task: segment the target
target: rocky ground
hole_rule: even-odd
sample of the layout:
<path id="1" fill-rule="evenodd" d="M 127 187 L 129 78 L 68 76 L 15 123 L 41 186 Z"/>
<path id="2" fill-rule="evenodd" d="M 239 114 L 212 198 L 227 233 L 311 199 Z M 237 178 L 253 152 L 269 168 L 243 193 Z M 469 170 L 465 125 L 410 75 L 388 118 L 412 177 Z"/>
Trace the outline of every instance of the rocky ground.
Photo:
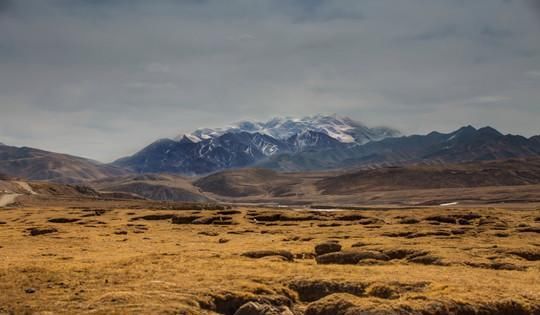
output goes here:
<path id="1" fill-rule="evenodd" d="M 215 207 L 211 210 L 193 210 L 156 204 L 139 206 L 135 203 L 89 203 L 39 206 L 24 203 L 0 211 L 0 314 L 226 314 L 230 315 L 271 314 L 345 315 L 364 314 L 540 314 L 540 211 L 537 205 L 517 208 L 499 205 L 495 207 L 388 209 L 356 211 L 321 211 L 248 207 Z"/>

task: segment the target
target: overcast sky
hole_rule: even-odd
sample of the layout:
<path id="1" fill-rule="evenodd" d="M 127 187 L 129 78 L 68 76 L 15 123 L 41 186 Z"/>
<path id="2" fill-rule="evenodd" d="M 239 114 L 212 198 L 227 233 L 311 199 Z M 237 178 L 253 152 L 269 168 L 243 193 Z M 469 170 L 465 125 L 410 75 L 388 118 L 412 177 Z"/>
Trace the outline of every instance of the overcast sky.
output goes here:
<path id="1" fill-rule="evenodd" d="M 463 125 L 494 126 L 503 132 L 527 135 L 540 134 L 540 2 L 528 0 L 162 0 L 0 0 L 0 143 L 23 145 L 79 155 L 107 162 L 131 153 L 158 138 L 169 137 L 200 127 L 216 127 L 244 119 L 265 120 L 275 116 L 302 116 L 320 113 L 335 113 L 357 119 L 369 126 L 388 125 L 407 134 L 454 130 Z"/>

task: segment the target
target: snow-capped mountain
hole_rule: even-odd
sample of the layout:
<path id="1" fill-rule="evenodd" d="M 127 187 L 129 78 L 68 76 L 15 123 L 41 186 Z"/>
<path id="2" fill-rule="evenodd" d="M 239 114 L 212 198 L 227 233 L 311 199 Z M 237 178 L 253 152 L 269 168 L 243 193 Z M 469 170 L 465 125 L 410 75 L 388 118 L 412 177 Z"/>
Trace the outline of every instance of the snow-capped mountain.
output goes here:
<path id="1" fill-rule="evenodd" d="M 369 128 L 347 118 L 321 115 L 299 119 L 288 118 L 276 119 L 264 123 L 243 122 L 231 127 L 220 129 L 201 129 L 175 140 L 167 139 L 158 140 L 132 156 L 118 160 L 113 164 L 139 173 L 158 172 L 196 175 L 232 168 L 251 167 L 255 166 L 279 170 L 296 171 L 376 165 L 389 165 L 413 163 L 443 163 L 515 158 L 540 155 L 540 136 L 526 138 L 521 136 L 505 135 L 490 127 L 477 129 L 471 126 L 467 126 L 448 134 L 433 132 L 426 135 L 416 135 L 405 137 L 391 137 L 398 132 L 388 128 Z"/>
<path id="2" fill-rule="evenodd" d="M 186 138 L 193 142 L 198 142 L 221 136 L 227 133 L 238 133 L 243 132 L 267 135 L 280 140 L 285 140 L 297 135 L 311 131 L 325 134 L 334 139 L 342 143 L 352 143 L 363 144 L 372 141 L 377 141 L 389 137 L 395 137 L 400 135 L 399 131 L 385 127 L 379 127 L 371 128 L 367 127 L 361 123 L 347 117 L 342 117 L 335 115 L 318 115 L 301 118 L 274 118 L 265 122 L 258 122 L 244 121 L 222 128 L 206 128 L 198 129 L 188 134 L 183 134 L 175 138 L 179 140 Z"/>
<path id="3" fill-rule="evenodd" d="M 398 131 L 386 127 L 369 128 L 358 122 L 346 117 L 317 115 L 312 117 L 296 118 L 275 118 L 265 122 L 255 122 L 243 121 L 227 127 L 212 129 L 208 128 L 198 129 L 188 134 L 182 134 L 173 140 L 169 139 L 158 140 L 132 156 L 118 160 L 113 164 L 129 168 L 137 172 L 170 172 L 188 174 L 201 174 L 229 168 L 255 165 L 276 156 L 287 154 L 299 154 L 303 152 L 314 154 L 332 151 L 339 152 L 344 152 L 353 147 L 378 140 L 399 135 Z"/>

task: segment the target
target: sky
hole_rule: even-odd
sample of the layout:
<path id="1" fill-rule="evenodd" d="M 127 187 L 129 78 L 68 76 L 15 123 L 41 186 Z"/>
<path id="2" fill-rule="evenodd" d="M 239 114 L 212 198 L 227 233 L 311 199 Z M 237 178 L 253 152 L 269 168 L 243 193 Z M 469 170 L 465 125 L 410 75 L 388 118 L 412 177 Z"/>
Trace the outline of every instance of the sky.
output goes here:
<path id="1" fill-rule="evenodd" d="M 398 129 L 405 134 L 421 134 L 435 130 L 447 132 L 469 124 L 479 127 L 490 125 L 503 132 L 531 136 L 540 133 L 540 0 L 174 0 L 0 0 L 0 142 L 11 145 L 34 147 L 82 156 L 106 162 L 131 154 L 159 138 L 170 137 L 202 127 L 217 127 L 241 120 L 266 120 L 278 116 L 304 116 L 322 113 L 335 113 L 358 120 L 369 126 L 384 125 Z"/>

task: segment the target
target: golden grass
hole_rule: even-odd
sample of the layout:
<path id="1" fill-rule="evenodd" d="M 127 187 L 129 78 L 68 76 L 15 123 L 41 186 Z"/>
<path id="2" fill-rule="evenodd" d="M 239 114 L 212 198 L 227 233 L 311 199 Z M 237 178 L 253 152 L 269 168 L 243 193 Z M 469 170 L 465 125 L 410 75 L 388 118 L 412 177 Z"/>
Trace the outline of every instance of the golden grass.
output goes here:
<path id="1" fill-rule="evenodd" d="M 299 300 L 296 293 L 287 286 L 293 280 L 325 280 L 360 283 L 368 286 L 427 283 L 421 290 L 400 292 L 398 299 L 382 299 L 371 296 L 355 297 L 343 296 L 354 304 L 390 307 L 401 305 L 420 308 L 431 301 L 456 301 L 474 305 L 511 299 L 525 305 L 540 305 L 540 261 L 524 259 L 509 252 L 536 251 L 540 250 L 540 234 L 520 231 L 526 226 L 539 226 L 540 211 L 496 208 L 468 209 L 431 209 L 376 211 L 361 211 L 362 215 L 381 219 L 384 223 L 363 225 L 354 221 L 334 221 L 336 214 L 322 214 L 324 221 L 275 222 L 276 225 L 254 224 L 246 214 L 249 209 L 259 213 L 271 211 L 267 209 L 241 208 L 242 213 L 233 215 L 237 225 L 228 226 L 206 225 L 176 225 L 167 220 L 150 221 L 129 219 L 137 216 L 159 213 L 195 213 L 188 211 L 123 209 L 119 203 L 115 208 L 99 216 L 83 217 L 88 211 L 58 207 L 0 210 L 0 221 L 7 223 L 0 226 L 0 313 L 82 314 L 213 314 L 212 310 L 204 309 L 214 297 L 231 291 L 239 296 L 284 295 L 293 297 L 296 312 L 302 312 L 309 303 Z M 368 244 L 356 250 L 378 250 L 404 248 L 424 250 L 442 259 L 445 265 L 424 265 L 396 259 L 376 265 L 318 265 L 313 257 L 287 262 L 272 257 L 253 259 L 240 256 L 243 252 L 251 250 L 288 250 L 294 254 L 311 253 L 316 244 L 329 239 L 338 239 L 346 251 L 356 242 Z M 472 211 L 494 221 L 480 225 L 478 220 L 469 225 L 446 224 L 434 225 L 422 219 L 432 214 L 463 214 Z M 462 228 L 466 233 L 448 236 L 390 237 L 385 235 L 402 231 L 427 232 Z M 59 232 L 30 237 L 26 229 L 31 227 L 55 227 Z M 57 217 L 80 218 L 79 222 L 59 224 L 46 221 Z M 495 270 L 490 267 L 493 262 L 509 264 L 518 270 Z M 398 224 L 400 216 L 419 218 L 419 224 Z M 330 222 L 337 222 L 341 226 L 321 227 L 317 225 Z M 214 232 L 215 236 L 204 235 L 200 232 Z M 35 293 L 26 293 L 28 288 L 33 288 Z M 215 211 L 202 211 L 205 216 Z M 121 230 L 128 234 L 115 234 Z M 312 239 L 303 241 L 295 237 Z M 218 239 L 228 239 L 224 244 Z"/>

